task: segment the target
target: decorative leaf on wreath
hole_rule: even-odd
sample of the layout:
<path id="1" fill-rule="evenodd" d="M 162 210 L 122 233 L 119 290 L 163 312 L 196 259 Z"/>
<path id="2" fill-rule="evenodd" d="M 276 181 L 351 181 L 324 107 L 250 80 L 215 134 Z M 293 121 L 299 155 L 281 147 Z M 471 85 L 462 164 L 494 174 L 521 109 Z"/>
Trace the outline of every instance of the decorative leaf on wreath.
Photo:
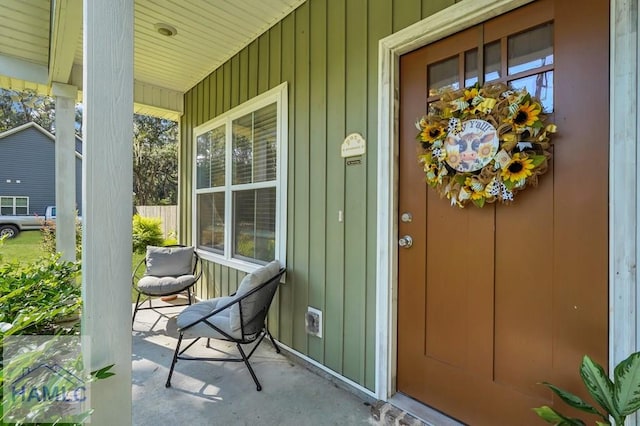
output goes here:
<path id="1" fill-rule="evenodd" d="M 426 182 L 442 196 L 448 198 L 453 206 L 463 207 L 470 202 L 481 209 L 487 203 L 498 201 L 502 203 L 512 203 L 515 194 L 529 186 L 536 186 L 539 175 L 546 173 L 551 155 L 551 135 L 558 130 L 555 124 L 545 123 L 546 117 L 540 100 L 530 95 L 525 89 L 519 90 L 502 83 L 488 83 L 483 86 L 475 85 L 461 90 L 444 90 L 439 100 L 430 104 L 429 113 L 417 121 L 419 147 L 418 158 L 424 169 Z"/>
<path id="2" fill-rule="evenodd" d="M 533 163 L 533 165 L 537 167 L 538 166 L 542 165 L 546 160 L 546 157 L 542 155 L 531 156 Z"/>

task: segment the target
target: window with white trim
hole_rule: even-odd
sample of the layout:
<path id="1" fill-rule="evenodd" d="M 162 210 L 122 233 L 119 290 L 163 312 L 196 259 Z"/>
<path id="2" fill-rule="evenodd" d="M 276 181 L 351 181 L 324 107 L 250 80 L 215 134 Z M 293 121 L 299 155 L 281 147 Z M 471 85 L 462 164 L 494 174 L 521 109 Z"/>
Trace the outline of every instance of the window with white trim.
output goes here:
<path id="1" fill-rule="evenodd" d="M 0 196 L 0 214 L 5 215 L 25 215 L 29 214 L 29 197 L 21 196 Z"/>
<path id="2" fill-rule="evenodd" d="M 194 153 L 194 240 L 201 256 L 211 260 L 248 271 L 277 258 L 284 265 L 286 233 L 286 171 L 287 87 L 285 83 L 194 129 L 195 148 Z"/>

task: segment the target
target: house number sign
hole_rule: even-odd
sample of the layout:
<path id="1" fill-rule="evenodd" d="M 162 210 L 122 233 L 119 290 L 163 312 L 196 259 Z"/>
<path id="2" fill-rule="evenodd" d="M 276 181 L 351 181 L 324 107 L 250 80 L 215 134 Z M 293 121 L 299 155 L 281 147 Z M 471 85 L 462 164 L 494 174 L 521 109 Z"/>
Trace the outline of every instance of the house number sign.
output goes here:
<path id="1" fill-rule="evenodd" d="M 349 157 L 358 156 L 365 154 L 366 150 L 366 142 L 364 138 L 358 133 L 352 133 L 346 137 L 344 141 L 341 146 L 341 157 L 345 158 Z"/>

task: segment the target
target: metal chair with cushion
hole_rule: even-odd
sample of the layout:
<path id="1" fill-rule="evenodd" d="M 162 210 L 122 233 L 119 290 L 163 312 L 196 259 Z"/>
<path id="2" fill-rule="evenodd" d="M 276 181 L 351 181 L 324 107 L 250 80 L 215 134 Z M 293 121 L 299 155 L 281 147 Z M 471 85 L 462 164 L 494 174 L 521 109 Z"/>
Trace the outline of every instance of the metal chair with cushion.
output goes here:
<path id="1" fill-rule="evenodd" d="M 262 388 L 249 362 L 250 358 L 264 338 L 268 336 L 276 351 L 280 354 L 280 349 L 271 335 L 266 324 L 266 317 L 281 278 L 286 269 L 280 267 L 279 261 L 275 260 L 270 263 L 245 276 L 234 295 L 216 298 L 199 302 L 183 310 L 177 318 L 179 337 L 165 387 L 170 387 L 175 366 L 178 360 L 193 360 L 235 362 L 244 362 L 248 369 L 259 392 Z M 236 344 L 240 357 L 236 358 L 215 358 L 185 355 L 185 352 L 202 338 L 207 338 L 207 347 L 210 348 L 210 338 L 232 342 Z M 180 349 L 183 338 L 196 338 L 183 349 Z M 241 345 L 251 343 L 255 343 L 247 356 Z"/>
<path id="2" fill-rule="evenodd" d="M 138 293 L 133 315 L 132 324 L 135 320 L 136 315 L 139 310 L 190 305 L 192 304 L 192 288 L 202 275 L 200 259 L 192 246 L 172 245 L 163 247 L 148 246 L 145 258 L 140 261 L 132 273 L 132 288 Z M 152 298 L 175 295 L 186 292 L 187 303 L 177 304 L 172 304 L 168 306 L 152 306 Z M 146 300 L 150 301 L 148 307 L 141 307 Z"/>

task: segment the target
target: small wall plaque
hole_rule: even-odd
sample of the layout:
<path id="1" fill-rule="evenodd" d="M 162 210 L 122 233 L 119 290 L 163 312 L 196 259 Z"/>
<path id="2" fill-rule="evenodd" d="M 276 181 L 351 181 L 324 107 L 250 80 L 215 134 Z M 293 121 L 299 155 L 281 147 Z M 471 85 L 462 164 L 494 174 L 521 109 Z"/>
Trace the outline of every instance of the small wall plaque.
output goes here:
<path id="1" fill-rule="evenodd" d="M 344 141 L 341 146 L 341 156 L 344 158 L 363 155 L 366 151 L 366 142 L 364 138 L 358 133 L 352 133 L 346 137 Z"/>

